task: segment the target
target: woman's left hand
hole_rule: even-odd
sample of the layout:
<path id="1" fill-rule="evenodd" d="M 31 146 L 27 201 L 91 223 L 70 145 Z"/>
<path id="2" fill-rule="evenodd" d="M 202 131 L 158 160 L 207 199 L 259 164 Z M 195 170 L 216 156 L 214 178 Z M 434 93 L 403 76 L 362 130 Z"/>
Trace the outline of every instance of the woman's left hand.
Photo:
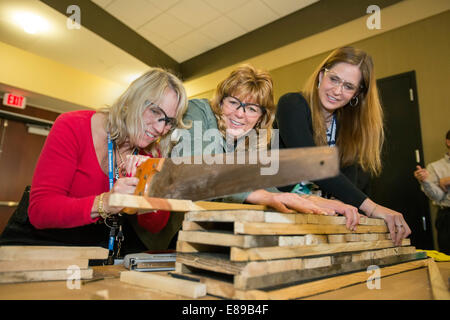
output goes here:
<path id="1" fill-rule="evenodd" d="M 388 227 L 392 240 L 396 246 L 400 246 L 402 244 L 402 240 L 406 238 L 411 234 L 411 230 L 405 220 L 402 214 L 398 212 L 383 206 L 378 205 L 373 212 L 370 217 L 373 218 L 380 218 L 384 219 Z"/>
<path id="2" fill-rule="evenodd" d="M 127 157 L 125 163 L 125 168 L 127 173 L 127 177 L 134 177 L 136 173 L 136 171 L 139 166 L 150 158 L 149 156 L 141 155 L 127 155 Z"/>

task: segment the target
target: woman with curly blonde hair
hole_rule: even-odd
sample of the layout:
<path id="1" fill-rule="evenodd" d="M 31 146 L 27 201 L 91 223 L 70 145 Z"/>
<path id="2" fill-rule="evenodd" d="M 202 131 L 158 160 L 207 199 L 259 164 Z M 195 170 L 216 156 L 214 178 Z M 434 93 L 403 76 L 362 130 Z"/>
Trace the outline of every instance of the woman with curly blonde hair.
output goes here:
<path id="1" fill-rule="evenodd" d="M 268 148 L 272 137 L 272 127 L 276 111 L 273 96 L 273 84 L 271 75 L 266 71 L 257 69 L 250 65 L 242 65 L 231 72 L 229 76 L 218 84 L 213 97 L 210 101 L 206 99 L 194 99 L 189 101 L 187 111 L 184 118 L 185 123 L 192 122 L 192 127 L 188 130 L 188 134 L 181 135 L 181 140 L 174 150 L 180 147 L 177 151 L 181 150 L 182 156 L 211 154 L 211 152 L 224 153 L 255 149 Z M 224 198 L 224 200 L 232 202 L 245 202 L 270 206 L 281 212 L 288 212 L 292 209 L 300 212 L 333 214 L 337 212 L 344 212 L 344 207 L 351 207 L 339 202 L 325 199 L 318 197 L 305 197 L 292 193 L 280 193 L 275 187 L 237 194 Z M 209 130 L 217 131 L 220 138 L 214 141 L 215 146 L 211 149 L 211 140 L 203 139 L 203 135 L 195 132 L 198 127 L 202 127 L 202 132 Z M 252 133 L 263 134 L 263 138 L 251 141 L 248 136 Z M 357 221 L 350 221 L 348 227 L 352 229 Z M 189 141 L 185 142 L 186 136 Z"/>

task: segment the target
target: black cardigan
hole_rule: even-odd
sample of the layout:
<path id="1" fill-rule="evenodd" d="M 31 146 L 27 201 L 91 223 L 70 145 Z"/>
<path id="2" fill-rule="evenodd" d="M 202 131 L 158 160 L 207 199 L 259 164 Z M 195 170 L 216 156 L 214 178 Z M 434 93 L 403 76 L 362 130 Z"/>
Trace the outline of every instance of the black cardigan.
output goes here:
<path id="1" fill-rule="evenodd" d="M 299 93 L 287 93 L 279 99 L 274 127 L 279 129 L 280 137 L 280 148 L 287 148 L 310 147 L 316 146 L 314 142 L 311 111 L 305 98 Z M 331 178 L 314 181 L 320 188 L 324 192 L 331 195 L 345 203 L 352 205 L 358 208 L 367 197 L 355 184 L 359 184 L 361 177 L 365 176 L 358 166 L 354 165 L 348 167 L 342 168 L 338 176 Z M 290 191 L 293 186 L 279 187 L 281 191 Z M 339 124 L 337 124 L 337 131 L 339 128 Z"/>

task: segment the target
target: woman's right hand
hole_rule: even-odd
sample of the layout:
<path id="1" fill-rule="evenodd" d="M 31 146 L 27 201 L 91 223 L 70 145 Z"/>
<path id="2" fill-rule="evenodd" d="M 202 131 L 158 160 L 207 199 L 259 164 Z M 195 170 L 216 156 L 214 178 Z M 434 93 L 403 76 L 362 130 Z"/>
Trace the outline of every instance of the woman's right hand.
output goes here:
<path id="1" fill-rule="evenodd" d="M 339 214 L 346 217 L 346 228 L 352 231 L 355 231 L 356 227 L 359 223 L 360 219 L 360 215 L 357 208 L 353 206 L 349 205 L 337 200 L 333 200 L 324 198 L 319 196 L 311 195 L 307 198 L 318 206 L 324 208 L 328 208 L 333 210 Z"/>
<path id="2" fill-rule="evenodd" d="M 319 206 L 310 200 L 293 193 L 281 193 L 269 192 L 263 189 L 262 189 L 251 192 L 246 201 L 250 203 L 264 205 L 268 206 L 273 208 L 279 212 L 284 213 L 291 213 L 296 211 L 299 212 L 311 214 L 334 215 L 335 211 L 332 209 Z"/>
<path id="3" fill-rule="evenodd" d="M 135 177 L 124 177 L 118 179 L 115 183 L 111 191 L 105 193 L 103 200 L 103 207 L 105 212 L 112 214 L 116 214 L 120 212 L 124 207 L 113 207 L 109 206 L 109 198 L 112 193 L 134 194 L 137 185 L 139 181 L 139 179 Z"/>

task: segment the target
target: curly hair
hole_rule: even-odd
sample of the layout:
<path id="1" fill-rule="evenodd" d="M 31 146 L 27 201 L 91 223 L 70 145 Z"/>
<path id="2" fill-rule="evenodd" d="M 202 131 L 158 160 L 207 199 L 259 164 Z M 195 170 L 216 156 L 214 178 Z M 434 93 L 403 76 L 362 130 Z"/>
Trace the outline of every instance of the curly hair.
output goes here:
<path id="1" fill-rule="evenodd" d="M 271 75 L 266 71 L 260 70 L 248 64 L 245 64 L 232 71 L 228 77 L 218 84 L 213 97 L 210 101 L 210 105 L 214 113 L 217 120 L 219 130 L 223 136 L 226 136 L 226 125 L 222 115 L 222 101 L 227 96 L 245 97 L 264 107 L 265 112 L 253 128 L 258 134 L 261 129 L 266 129 L 268 139 L 267 144 L 269 144 L 272 133 L 272 125 L 275 118 L 276 107 L 273 96 L 273 83 Z"/>

